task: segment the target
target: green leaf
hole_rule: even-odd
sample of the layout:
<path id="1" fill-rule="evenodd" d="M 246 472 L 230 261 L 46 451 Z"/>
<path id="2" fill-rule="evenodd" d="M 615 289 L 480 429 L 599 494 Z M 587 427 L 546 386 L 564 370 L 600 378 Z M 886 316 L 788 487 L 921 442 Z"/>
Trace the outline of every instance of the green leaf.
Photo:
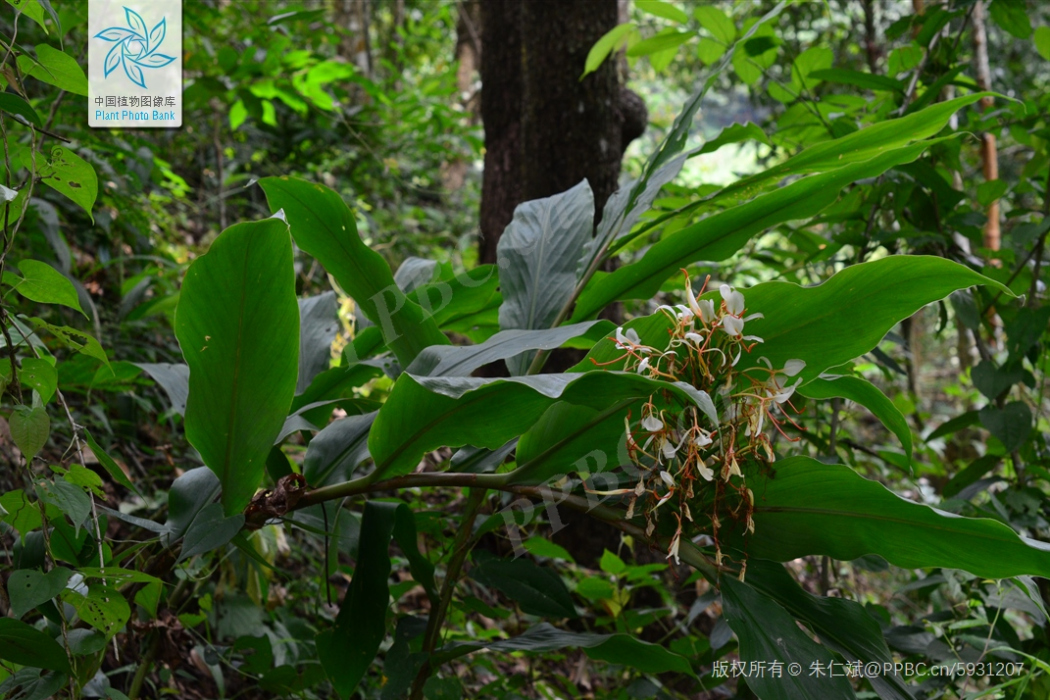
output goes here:
<path id="1" fill-rule="evenodd" d="M 697 55 L 701 62 L 707 65 L 713 65 L 724 56 L 726 50 L 726 46 L 705 37 L 700 39 L 697 50 Z"/>
<path id="2" fill-rule="evenodd" d="M 63 476 L 64 481 L 82 488 L 97 496 L 104 498 L 105 495 L 101 488 L 103 484 L 101 477 L 92 470 L 79 464 L 70 464 L 67 472 Z"/>
<path id="3" fill-rule="evenodd" d="M 780 164 L 735 182 L 716 195 L 716 199 L 732 196 L 749 196 L 763 185 L 775 184 L 784 178 L 793 175 L 826 171 L 852 164 L 871 160 L 886 152 L 938 134 L 957 111 L 986 97 L 995 97 L 995 93 L 983 92 L 968 95 L 933 105 L 927 108 L 900 118 L 881 121 L 842 137 L 811 146 Z"/>
<path id="4" fill-rule="evenodd" d="M 978 201 L 981 205 L 986 207 L 1003 196 L 1008 189 L 1008 185 L 1006 181 L 997 179 L 983 182 L 977 187 L 977 197 Z"/>
<path id="5" fill-rule="evenodd" d="M 745 547 L 749 556 L 784 562 L 808 555 L 825 555 L 845 561 L 876 553 L 891 563 L 904 568 L 944 567 L 962 569 L 981 577 L 997 579 L 1026 574 L 1044 576 L 1050 575 L 1050 545 L 1019 536 L 1005 524 L 989 519 L 965 518 L 903 499 L 877 482 L 867 480 L 846 466 L 825 464 L 803 456 L 776 461 L 772 478 L 756 472 L 747 476 L 748 484 L 755 494 L 754 535 L 747 538 Z M 739 531 L 728 536 L 741 543 Z"/>
<path id="6" fill-rule="evenodd" d="M 667 29 L 653 36 L 638 42 L 627 49 L 627 56 L 634 57 L 650 56 L 661 52 L 675 49 L 695 36 L 690 33 Z"/>
<path id="7" fill-rule="evenodd" d="M 64 649 L 50 636 L 21 621 L 10 618 L 0 618 L 0 658 L 25 666 L 54 670 L 66 673 L 70 672 L 68 658 Z"/>
<path id="8" fill-rule="evenodd" d="M 339 328 L 335 293 L 331 291 L 298 301 L 300 316 L 300 335 L 299 368 L 296 390 L 297 395 L 303 393 L 317 375 L 329 369 L 331 361 L 331 347 Z"/>
<path id="9" fill-rule="evenodd" d="M 736 39 L 737 33 L 734 23 L 722 10 L 715 6 L 705 4 L 694 8 L 693 13 L 703 28 L 710 32 L 714 39 L 727 47 Z"/>
<path id="10" fill-rule="evenodd" d="M 829 651 L 809 638 L 797 625 L 794 619 L 778 604 L 752 587 L 729 576 L 725 576 L 720 580 L 725 618 L 740 642 L 740 659 L 747 665 L 753 662 L 782 662 L 784 672 L 781 678 L 770 674 L 752 674 L 747 679 L 748 687 L 763 700 L 831 700 L 836 698 L 851 700 L 856 697 L 845 674 L 819 676 L 810 672 L 811 665 L 820 664 L 826 670 L 834 659 Z M 792 673 L 791 668 L 802 669 L 801 673 Z"/>
<path id="11" fill-rule="evenodd" d="M 69 326 L 59 326 L 48 323 L 39 318 L 31 317 L 30 320 L 37 329 L 43 328 L 50 332 L 64 345 L 71 348 L 80 353 L 98 360 L 104 364 L 108 374 L 113 372 L 104 349 L 93 336 Z"/>
<path id="12" fill-rule="evenodd" d="M 43 406 L 32 408 L 25 406 L 19 406 L 14 409 L 9 418 L 9 425 L 12 439 L 25 458 L 29 462 L 38 454 L 45 444 L 50 434 L 50 420 Z"/>
<path id="13" fill-rule="evenodd" d="M 807 363 L 800 375 L 805 382 L 828 369 L 852 360 L 875 347 L 895 324 L 929 303 L 943 298 L 955 290 L 983 284 L 1013 296 L 1004 286 L 957 263 L 935 256 L 897 255 L 847 267 L 820 285 L 806 288 L 788 282 L 768 282 L 743 291 L 749 312 L 762 312 L 765 317 L 748 323 L 745 330 L 764 339 L 754 352 L 744 355 L 737 367 L 741 369 L 757 365 L 759 357 L 767 357 L 778 369 L 791 359 L 801 359 Z"/>
<path id="14" fill-rule="evenodd" d="M 892 663 L 893 660 L 877 620 L 859 603 L 845 598 L 815 596 L 803 590 L 782 565 L 759 559 L 752 559 L 747 563 L 746 582 L 757 591 L 775 602 L 797 619 L 807 624 L 825 646 L 840 654 L 849 661 L 867 663 Z M 869 681 L 882 700 L 915 700 L 906 684 L 898 674 L 868 675 Z"/>
<path id="15" fill-rule="evenodd" d="M 145 610 L 149 615 L 150 619 L 156 619 L 161 596 L 163 591 L 163 582 L 159 581 L 152 582 L 141 588 L 135 593 L 134 602 Z"/>
<path id="16" fill-rule="evenodd" d="M 40 511 L 38 504 L 27 499 L 24 490 L 17 489 L 0 494 L 0 519 L 18 531 L 24 537 L 31 531 L 40 527 L 42 523 Z"/>
<path id="17" fill-rule="evenodd" d="M 816 46 L 803 51 L 795 60 L 792 65 L 792 88 L 799 93 L 804 87 L 810 89 L 816 86 L 821 80 L 816 74 L 823 70 L 831 68 L 834 57 L 831 49 L 823 46 Z"/>
<path id="18" fill-rule="evenodd" d="M 316 639 L 318 658 L 339 695 L 344 698 L 349 697 L 364 676 L 372 662 L 386 634 L 386 616 L 389 603 L 388 579 L 391 569 L 389 546 L 398 504 L 368 501 L 365 505 L 361 526 L 360 543 L 355 572 L 336 619 L 334 628 L 321 632 Z"/>
<path id="19" fill-rule="evenodd" d="M 993 0 L 988 8 L 990 18 L 1006 32 L 1020 39 L 1028 39 L 1032 34 L 1032 28 L 1025 0 Z"/>
<path id="20" fill-rule="evenodd" d="M 508 477 L 510 484 L 542 484 L 554 477 L 571 472 L 586 472 L 592 475 L 618 465 L 609 463 L 609 455 L 624 455 L 626 448 L 624 419 L 635 403 L 621 402 L 603 410 L 560 402 L 552 405 L 527 432 L 522 435 L 516 447 L 516 460 L 518 467 Z"/>
<path id="21" fill-rule="evenodd" d="M 1020 383 L 1024 378 L 1024 371 L 1022 367 L 1016 366 L 1009 369 L 997 367 L 992 361 L 983 360 L 971 369 L 971 379 L 975 387 L 987 398 L 993 401 L 1015 384 Z"/>
<path id="22" fill-rule="evenodd" d="M 59 566 L 46 574 L 33 569 L 22 569 L 12 572 L 7 583 L 7 590 L 10 598 L 11 612 L 15 619 L 19 619 L 35 607 L 44 603 L 61 594 L 74 571 Z"/>
<path id="23" fill-rule="evenodd" d="M 847 69 L 828 68 L 810 72 L 810 77 L 829 82 L 849 85 L 875 91 L 903 92 L 907 86 L 901 81 L 881 75 Z"/>
<path id="24" fill-rule="evenodd" d="M 1032 429 L 1032 414 L 1030 408 L 1024 403 L 1017 401 L 1006 404 L 1002 409 L 992 405 L 986 406 L 978 412 L 981 424 L 985 428 L 1002 443 L 1008 453 L 1019 448 L 1024 444 Z"/>
<path id="25" fill-rule="evenodd" d="M 648 298 L 655 294 L 666 279 L 688 264 L 699 260 L 720 261 L 732 256 L 755 235 L 783 222 L 811 217 L 836 200 L 843 188 L 859 179 L 876 176 L 895 166 L 915 160 L 935 141 L 926 141 L 891 150 L 870 160 L 801 179 L 746 203 L 723 211 L 675 233 L 652 245 L 638 262 L 625 265 L 588 285 L 579 298 L 572 320 L 578 322 L 595 316 L 609 304 L 617 300 Z"/>
<path id="26" fill-rule="evenodd" d="M 46 263 L 34 260 L 23 260 L 17 265 L 23 276 L 23 280 L 14 288 L 18 293 L 26 298 L 40 303 L 55 304 L 60 304 L 84 313 L 80 305 L 76 291 L 72 283 L 62 274 Z"/>
<path id="27" fill-rule="evenodd" d="M 314 436 L 310 442 L 303 463 L 303 475 L 312 488 L 349 480 L 355 468 L 369 456 L 367 443 L 369 432 L 377 414 L 373 412 L 363 415 L 346 417 L 332 422 Z"/>
<path id="28" fill-rule="evenodd" d="M 499 311 L 499 323 L 502 330 L 533 330 L 550 328 L 573 293 L 576 283 L 576 269 L 586 244 L 593 236 L 594 198 L 589 184 L 584 180 L 566 192 L 546 198 L 523 203 L 516 208 L 513 219 L 499 239 L 497 252 L 503 301 Z M 512 376 L 525 373 L 533 353 L 525 353 L 507 361 Z"/>
<path id="29" fill-rule="evenodd" d="M 576 618 L 577 614 L 570 594 L 559 576 L 551 570 L 540 566 L 528 558 L 505 559 L 475 556 L 475 565 L 470 571 L 470 577 L 482 584 L 497 589 L 516 602 L 526 614 L 558 618 Z"/>
<path id="30" fill-rule="evenodd" d="M 243 100 L 238 99 L 231 107 L 229 113 L 229 123 L 231 131 L 236 131 L 246 120 L 248 116 L 248 112 Z"/>
<path id="31" fill-rule="evenodd" d="M 168 519 L 161 539 L 165 546 L 170 546 L 177 540 L 183 537 L 206 506 L 214 501 L 221 491 L 221 485 L 215 473 L 205 466 L 186 471 L 173 482 L 168 494 Z"/>
<path id="32" fill-rule="evenodd" d="M 175 331 L 190 371 L 189 396 L 185 415 L 186 437 L 221 481 L 223 505 L 227 516 L 241 511 L 248 503 L 265 474 L 266 458 L 288 414 L 296 386 L 299 345 L 299 312 L 295 291 L 292 247 L 286 222 L 274 219 L 231 226 L 213 242 L 209 251 L 189 265 L 175 317 Z"/>
<path id="33" fill-rule="evenodd" d="M 682 24 L 688 23 L 689 19 L 688 15 L 676 6 L 663 0 L 635 0 L 635 7 L 641 11 L 652 15 L 658 17 L 666 19 Z"/>
<path id="34" fill-rule="evenodd" d="M 686 160 L 716 151 L 725 145 L 753 140 L 770 145 L 769 140 L 757 125 L 749 122 L 745 124 L 734 124 L 725 128 L 714 138 L 705 142 L 700 149 L 691 151 L 670 160 L 653 172 L 617 190 L 606 203 L 596 236 L 585 245 L 585 253 L 578 267 L 578 275 L 582 276 L 583 272 L 594 263 L 595 257 L 609 245 L 609 250 L 616 250 L 620 241 L 625 242 L 631 238 L 631 231 L 643 213 L 648 211 L 664 186 L 676 178 Z M 639 190 L 639 182 L 644 186 Z"/>
<path id="35" fill-rule="evenodd" d="M 9 92 L 4 92 L 0 94 L 0 110 L 23 117 L 30 123 L 38 127 L 42 127 L 42 123 L 39 116 L 29 103 L 19 96 Z"/>
<path id="36" fill-rule="evenodd" d="M 148 363 L 135 363 L 161 386 L 171 402 L 173 411 L 181 415 L 185 415 L 186 403 L 188 398 L 189 384 L 189 367 L 183 364 L 158 363 L 154 364 Z"/>
<path id="37" fill-rule="evenodd" d="M 771 25 L 764 24 L 759 26 L 750 37 L 743 38 L 739 43 L 743 45 L 743 51 L 735 51 L 731 61 L 734 70 L 739 78 L 747 85 L 753 85 L 762 77 L 764 70 L 772 66 L 776 59 L 779 42 L 775 31 Z"/>
<path id="38" fill-rule="evenodd" d="M 35 390 L 40 396 L 41 403 L 46 405 L 53 396 L 58 386 L 58 374 L 54 366 L 46 360 L 41 358 L 24 358 L 22 362 L 22 366 L 19 376 L 19 380 L 22 384 Z"/>
<path id="39" fill-rule="evenodd" d="M 997 466 L 1002 459 L 1000 455 L 985 455 L 972 462 L 963 469 L 954 475 L 941 491 L 942 497 L 946 499 L 954 498 L 967 487 L 976 482 Z"/>
<path id="40" fill-rule="evenodd" d="M 46 503 L 56 507 L 69 518 L 74 527 L 77 534 L 85 521 L 90 516 L 92 501 L 84 489 L 65 480 L 59 479 L 53 482 L 45 480 L 37 483 L 36 491 L 39 498 Z"/>
<path id="41" fill-rule="evenodd" d="M 104 634 L 108 640 L 120 632 L 130 617 L 130 606 L 121 593 L 115 588 L 95 584 L 90 586 L 86 596 L 72 589 L 67 589 L 63 594 L 63 598 L 72 605 L 81 619 Z"/>
<path id="42" fill-rule="evenodd" d="M 67 147 L 57 146 L 52 149 L 50 161 L 40 169 L 42 182 L 68 198 L 82 208 L 94 222 L 92 211 L 98 192 L 98 181 L 93 166 Z"/>
<path id="43" fill-rule="evenodd" d="M 889 429 L 901 442 L 910 461 L 913 447 L 911 430 L 903 414 L 880 389 L 865 379 L 852 376 L 843 376 L 833 379 L 817 378 L 799 388 L 797 392 L 812 399 L 826 399 L 838 397 L 853 401 L 865 407 Z"/>
<path id="44" fill-rule="evenodd" d="M 445 647 L 438 654 L 439 659 L 454 658 L 478 649 L 487 649 L 503 652 L 542 653 L 570 648 L 583 648 L 590 658 L 633 667 L 645 673 L 675 672 L 695 677 L 695 673 L 687 659 L 666 649 L 662 646 L 643 641 L 627 634 L 615 634 L 609 635 L 563 631 L 543 622 L 529 628 L 525 633 L 508 639 L 488 642 L 456 642 Z"/>
<path id="45" fill-rule="evenodd" d="M 295 178 L 263 178 L 260 182 L 273 212 L 283 209 L 296 242 L 300 248 L 317 259 L 349 295 L 353 297 L 369 320 L 378 325 L 386 342 L 402 366 L 408 366 L 418 353 L 426 347 L 449 342 L 420 306 L 407 298 L 395 283 L 389 267 L 380 255 L 368 247 L 358 234 L 353 213 L 337 193 L 321 185 Z"/>
<path id="46" fill-rule="evenodd" d="M 123 470 L 98 444 L 89 432 L 84 428 L 83 434 L 92 452 L 100 464 L 106 471 L 114 481 L 134 492 L 138 493 L 137 489 Z"/>
<path id="47" fill-rule="evenodd" d="M 7 0 L 8 4 L 15 8 L 38 24 L 44 31 L 46 35 L 48 31 L 45 23 L 44 10 L 38 0 Z"/>
<path id="48" fill-rule="evenodd" d="M 75 59 L 61 51 L 46 44 L 41 43 L 36 45 L 36 61 L 24 54 L 18 57 L 17 62 L 19 70 L 25 74 L 69 92 L 79 95 L 88 96 L 88 86 L 87 79 L 82 68 Z"/>
<path id="49" fill-rule="evenodd" d="M 178 558 L 180 562 L 190 557 L 212 551 L 228 544 L 240 531 L 244 524 L 244 516 L 241 512 L 228 516 L 224 515 L 223 506 L 218 503 L 210 503 L 201 509 L 187 529 L 183 541 L 183 546 Z"/>
<path id="50" fill-rule="evenodd" d="M 542 330 L 502 330 L 481 344 L 467 346 L 433 346 L 423 351 L 406 370 L 411 374 L 427 376 L 469 376 L 477 369 L 487 364 L 513 357 L 527 351 L 554 349 L 575 338 L 586 337 L 592 343 L 612 332 L 612 323 L 603 321 L 568 325 Z"/>
<path id="51" fill-rule="evenodd" d="M 606 203 L 596 236 L 585 245 L 584 252 L 577 269 L 580 277 L 587 271 L 595 267 L 610 243 L 619 238 L 627 236 L 640 215 L 649 209 L 662 186 L 675 178 L 688 156 L 680 156 L 691 134 L 693 120 L 708 92 L 717 82 L 721 73 L 727 68 L 738 46 L 734 45 L 720 63 L 712 69 L 699 90 L 693 94 L 683 109 L 675 119 L 668 134 L 650 156 L 643 168 L 641 176 L 628 186 L 616 191 Z M 786 2 L 780 2 L 747 30 L 744 39 L 750 38 L 786 7 Z"/>
<path id="52" fill-rule="evenodd" d="M 559 400 L 602 409 L 625 399 L 648 397 L 663 390 L 671 391 L 686 405 L 696 405 L 717 423 L 710 397 L 687 384 L 654 381 L 633 373 L 591 372 L 586 374 L 540 375 L 502 379 L 487 379 L 468 377 L 415 377 L 406 373 L 400 376 L 376 419 L 369 437 L 369 450 L 376 464 L 373 478 L 398 476 L 412 471 L 426 452 L 445 445 L 454 447 L 468 444 L 493 450 L 527 430 L 551 404 Z"/>
<path id="53" fill-rule="evenodd" d="M 633 21 L 616 26 L 601 37 L 590 50 L 585 61 L 585 69 L 580 79 L 595 71 L 613 51 L 623 47 L 626 42 L 626 38 L 635 27 Z"/>
<path id="54" fill-rule="evenodd" d="M 1038 52 L 1044 59 L 1050 61 L 1050 26 L 1041 26 L 1034 29 L 1033 41 Z"/>

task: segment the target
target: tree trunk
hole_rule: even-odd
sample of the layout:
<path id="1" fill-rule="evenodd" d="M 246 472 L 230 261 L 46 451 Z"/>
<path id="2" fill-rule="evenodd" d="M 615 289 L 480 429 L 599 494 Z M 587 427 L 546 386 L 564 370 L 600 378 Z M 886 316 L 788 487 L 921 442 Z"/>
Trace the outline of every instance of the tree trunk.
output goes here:
<path id="1" fill-rule="evenodd" d="M 497 242 L 518 203 L 563 192 L 586 178 L 594 191 L 599 217 L 606 200 L 617 188 L 621 158 L 628 143 L 643 133 L 648 119 L 645 105 L 637 95 L 621 87 L 616 60 L 609 60 L 581 81 L 587 55 L 594 43 L 618 23 L 620 8 L 618 0 L 481 0 L 482 47 L 481 71 L 482 83 L 481 111 L 485 132 L 486 153 L 481 206 L 479 260 L 483 263 L 495 263 Z"/>
<path id="2" fill-rule="evenodd" d="M 640 97 L 621 87 L 617 59 L 608 60 L 581 81 L 587 55 L 594 43 L 618 23 L 621 2 L 614 0 L 481 0 L 482 47 L 481 56 L 481 112 L 485 133 L 485 157 L 481 207 L 479 263 L 495 263 L 498 241 L 519 203 L 560 193 L 587 179 L 594 193 L 598 217 L 617 186 L 623 152 L 630 140 L 641 135 L 647 123 L 647 111 Z M 573 511 L 561 513 L 566 527 L 553 538 L 565 546 L 579 563 L 596 565 L 604 549 L 617 550 L 620 539 L 616 529 Z M 558 350 L 549 358 L 544 371 L 557 372 L 581 359 L 570 350 Z"/>
<path id="3" fill-rule="evenodd" d="M 521 177 L 522 167 L 521 122 L 523 84 L 522 67 L 522 6 L 520 0 L 481 0 L 482 36 L 481 76 L 482 80 L 481 111 L 485 134 L 485 153 L 480 218 L 481 238 L 479 252 L 479 263 L 496 263 L 497 240 L 512 219 L 514 208 L 522 201 Z"/>
<path id="4" fill-rule="evenodd" d="M 586 178 L 595 194 L 596 207 L 599 212 L 617 186 L 622 154 L 619 100 L 619 84 L 615 61 L 606 61 L 594 72 L 581 81 L 587 54 L 598 39 L 618 23 L 617 0 L 592 0 L 588 2 L 565 2 L 561 0 L 527 0 L 523 3 L 522 26 L 523 48 L 523 82 L 522 143 L 524 150 L 522 181 L 524 201 L 541 198 L 565 191 Z"/>

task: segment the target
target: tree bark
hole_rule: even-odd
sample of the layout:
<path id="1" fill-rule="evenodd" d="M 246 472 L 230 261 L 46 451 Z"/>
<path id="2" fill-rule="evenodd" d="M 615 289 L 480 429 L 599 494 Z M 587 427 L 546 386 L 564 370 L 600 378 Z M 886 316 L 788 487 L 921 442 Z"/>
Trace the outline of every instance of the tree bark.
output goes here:
<path id="1" fill-rule="evenodd" d="M 523 48 L 523 85 L 522 140 L 525 156 L 523 160 L 523 196 L 526 201 L 564 192 L 586 178 L 595 194 L 596 207 L 599 212 L 617 186 L 622 155 L 619 101 L 620 93 L 615 61 L 606 61 L 594 72 L 581 81 L 587 54 L 598 39 L 618 23 L 617 0 L 592 0 L 588 2 L 565 2 L 561 0 L 528 0 L 523 3 L 522 26 Z"/>
<path id="2" fill-rule="evenodd" d="M 481 68 L 482 84 L 481 111 L 485 132 L 486 153 L 481 206 L 479 262 L 495 263 L 497 242 L 518 203 L 563 192 L 586 178 L 594 191 L 598 216 L 608 197 L 617 189 L 622 154 L 628 143 L 642 134 L 647 123 L 647 111 L 640 97 L 621 86 L 616 60 L 609 60 L 581 81 L 587 55 L 594 43 L 618 23 L 620 8 L 619 0 L 481 0 L 482 50 Z"/>
<path id="3" fill-rule="evenodd" d="M 481 111 L 485 134 L 485 151 L 480 218 L 481 238 L 479 248 L 479 263 L 495 263 L 499 236 L 512 219 L 514 208 L 522 201 L 521 176 L 522 167 L 521 122 L 523 84 L 522 67 L 522 4 L 520 0 L 481 0 L 482 37 L 481 74 L 482 83 Z"/>

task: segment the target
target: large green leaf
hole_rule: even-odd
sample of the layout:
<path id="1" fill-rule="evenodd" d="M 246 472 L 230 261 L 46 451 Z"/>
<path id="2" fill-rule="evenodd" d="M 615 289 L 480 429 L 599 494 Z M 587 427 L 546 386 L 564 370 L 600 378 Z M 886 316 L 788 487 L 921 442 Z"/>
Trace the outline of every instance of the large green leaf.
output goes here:
<path id="1" fill-rule="evenodd" d="M 574 471 L 586 471 L 592 475 L 615 467 L 624 462 L 614 461 L 617 457 L 628 457 L 622 452 L 626 450 L 624 418 L 636 402 L 619 402 L 603 410 L 561 402 L 552 405 L 528 431 L 522 435 L 517 445 L 516 458 L 518 466 L 508 477 L 511 484 L 541 484 L 554 477 Z"/>
<path id="2" fill-rule="evenodd" d="M 572 296 L 576 285 L 576 269 L 586 243 L 593 237 L 594 197 L 589 183 L 585 180 L 565 192 L 549 197 L 521 204 L 515 210 L 513 219 L 500 238 L 497 252 L 503 300 L 499 310 L 499 323 L 502 330 L 526 330 L 547 329 L 554 323 L 562 309 Z M 507 360 L 512 375 L 524 374 L 533 355 L 531 351 Z"/>
<path id="3" fill-rule="evenodd" d="M 374 477 L 393 477 L 411 472 L 425 453 L 438 447 L 470 445 L 494 449 L 526 431 L 550 405 L 559 400 L 602 409 L 626 399 L 647 397 L 663 390 L 672 392 L 684 403 L 697 406 L 716 423 L 717 418 L 709 395 L 681 382 L 671 383 L 652 380 L 633 373 L 591 372 L 583 374 L 556 374 L 496 379 L 465 377 L 418 377 L 406 373 L 399 377 L 387 401 L 378 414 L 369 437 L 369 450 L 376 464 Z"/>
<path id="4" fill-rule="evenodd" d="M 612 324 L 608 321 L 574 324 L 541 330 L 502 330 L 481 344 L 469 346 L 434 346 L 423 351 L 406 370 L 410 373 L 429 376 L 468 376 L 475 370 L 489 363 L 510 358 L 530 350 L 548 350 L 556 348 L 575 338 L 583 336 L 593 342 L 608 335 L 612 330 Z"/>
<path id="5" fill-rule="evenodd" d="M 21 621 L 10 618 L 0 618 L 0 658 L 22 665 L 66 672 L 70 671 L 68 658 L 64 649 L 50 636 Z"/>
<path id="6" fill-rule="evenodd" d="M 797 619 L 807 624 L 823 644 L 852 662 L 893 663 L 892 658 L 878 623 L 860 603 L 849 599 L 816 596 L 804 591 L 782 565 L 762 559 L 751 559 L 748 564 L 746 578 L 748 584 L 781 606 Z M 900 676 L 895 674 L 873 674 L 867 678 L 882 700 L 913 700 L 913 696 Z"/>
<path id="7" fill-rule="evenodd" d="M 216 239 L 209 251 L 188 267 L 174 321 L 176 334 L 190 370 L 189 395 L 185 415 L 186 437 L 221 481 L 223 506 L 228 516 L 245 508 L 263 478 L 267 456 L 288 414 L 296 386 L 299 345 L 299 309 L 296 299 L 292 249 L 287 224 L 277 218 L 231 226 Z"/>
<path id="8" fill-rule="evenodd" d="M 308 388 L 315 377 L 331 367 L 331 346 L 339 329 L 335 293 L 330 291 L 319 295 L 299 300 L 300 331 L 299 369 L 296 390 L 296 394 L 302 394 Z"/>
<path id="9" fill-rule="evenodd" d="M 786 177 L 790 176 L 831 170 L 870 159 L 889 149 L 896 148 L 934 135 L 942 129 L 955 111 L 991 93 L 979 93 L 941 103 L 899 119 L 880 122 L 841 138 L 815 145 L 778 165 L 742 179 L 709 196 L 693 202 L 674 213 L 655 221 L 655 225 L 676 217 L 691 215 L 718 202 L 753 198 Z M 614 251 L 648 230 L 644 227 L 629 236 L 625 228 L 620 239 L 609 248 Z"/>
<path id="10" fill-rule="evenodd" d="M 658 291 L 664 281 L 683 267 L 698 260 L 721 261 L 734 254 L 756 234 L 787 221 L 808 218 L 816 214 L 838 198 L 843 188 L 858 180 L 879 175 L 893 167 L 916 160 L 936 139 L 888 151 L 869 160 L 808 177 L 716 214 L 674 233 L 653 245 L 639 261 L 626 265 L 603 277 L 595 279 L 582 293 L 573 316 L 573 321 L 581 321 L 592 317 L 615 300 L 649 298 Z"/>
<path id="11" fill-rule="evenodd" d="M 799 388 L 798 392 L 804 396 L 815 399 L 842 398 L 855 402 L 866 408 L 888 428 L 900 440 L 910 460 L 913 446 L 911 430 L 903 414 L 880 389 L 864 378 L 853 376 L 843 376 L 829 379 L 817 378 Z"/>
<path id="12" fill-rule="evenodd" d="M 825 464 L 801 455 L 776 462 L 771 476 L 754 473 L 746 477 L 755 497 L 754 534 L 743 543 L 738 532 L 732 536 L 751 556 L 783 562 L 809 555 L 826 555 L 839 560 L 850 560 L 876 553 L 895 565 L 907 568 L 942 567 L 963 569 L 983 578 L 1003 578 L 1020 575 L 1050 576 L 1050 545 L 1020 536 L 1003 523 L 993 520 L 961 517 L 906 500 L 876 482 L 868 480 L 846 466 Z"/>
<path id="13" fill-rule="evenodd" d="M 334 421 L 316 434 L 310 442 L 303 462 L 302 473 L 312 487 L 318 487 L 330 483 L 348 480 L 356 466 L 369 456 L 367 445 L 368 435 L 376 415 L 374 411 L 365 415 L 350 416 Z"/>
<path id="14" fill-rule="evenodd" d="M 1013 297 L 1011 292 L 1000 284 L 962 265 L 939 257 L 898 255 L 848 267 L 821 284 L 807 289 L 789 282 L 768 282 L 743 291 L 749 313 L 760 312 L 765 317 L 748 322 L 746 332 L 762 337 L 765 341 L 739 361 L 738 368 L 754 366 L 762 356 L 768 358 L 774 367 L 782 367 L 788 359 L 801 359 L 807 364 L 799 376 L 806 380 L 814 378 L 827 369 L 856 358 L 875 347 L 893 326 L 927 304 L 945 297 L 956 290 L 976 285 L 989 285 Z"/>
<path id="15" fill-rule="evenodd" d="M 720 75 L 729 65 L 738 47 L 762 29 L 768 21 L 776 17 L 788 4 L 781 1 L 751 26 L 739 42 L 730 47 L 718 65 L 712 68 L 698 91 L 694 93 L 675 119 L 667 135 L 650 156 L 637 179 L 612 195 L 605 205 L 600 226 L 594 239 L 586 244 L 584 254 L 577 269 L 580 275 L 595 264 L 607 246 L 619 237 L 627 235 L 640 215 L 648 209 L 663 185 L 675 178 L 689 155 L 680 156 L 692 131 L 692 123 L 709 90 L 717 83 Z M 692 155 L 698 155 L 710 146 L 716 148 L 714 141 Z M 731 34 L 735 38 L 735 28 Z"/>
<path id="16" fill-rule="evenodd" d="M 391 571 L 389 544 L 394 527 L 396 511 L 404 504 L 366 502 L 361 525 L 360 545 L 354 575 L 337 616 L 335 626 L 320 633 L 316 639 L 318 656 L 336 691 L 342 697 L 348 697 L 360 682 L 373 660 L 386 634 L 386 616 L 389 603 L 388 579 Z"/>
<path id="17" fill-rule="evenodd" d="M 359 236 L 354 215 L 337 193 L 322 185 L 291 177 L 272 177 L 259 180 L 273 212 L 283 209 L 295 240 L 300 248 L 318 260 L 346 292 L 352 296 L 368 318 L 379 327 L 387 344 L 403 366 L 407 366 L 423 348 L 449 342 L 419 305 L 408 299 L 395 282 L 389 267 L 380 255 L 369 248 Z"/>
<path id="18" fill-rule="evenodd" d="M 886 152 L 935 135 L 943 129 L 958 110 L 975 103 L 984 97 L 994 96 L 994 93 L 982 92 L 968 95 L 936 104 L 925 109 L 897 119 L 880 121 L 843 137 L 811 146 L 780 164 L 735 182 L 716 195 L 720 198 L 740 194 L 746 196 L 764 183 L 770 184 L 792 175 L 822 172 L 870 160 Z"/>
<path id="19" fill-rule="evenodd" d="M 168 517 L 161 535 L 162 544 L 169 546 L 185 535 L 207 506 L 214 501 L 221 491 L 221 484 L 213 471 L 205 467 L 199 467 L 187 471 L 174 481 L 168 493 Z"/>
<path id="20" fill-rule="evenodd" d="M 721 587 L 725 618 L 740 642 L 740 658 L 749 668 L 752 662 L 762 662 L 767 672 L 760 674 L 749 674 L 746 679 L 749 688 L 763 700 L 826 700 L 855 698 L 854 692 L 839 663 L 839 675 L 833 677 L 828 670 L 833 658 L 830 651 L 810 639 L 797 625 L 794 619 L 779 605 L 747 584 L 726 575 L 721 582 Z M 768 664 L 775 661 L 782 663 L 780 678 L 767 669 Z M 818 675 L 812 671 L 818 666 L 824 669 L 824 674 Z"/>

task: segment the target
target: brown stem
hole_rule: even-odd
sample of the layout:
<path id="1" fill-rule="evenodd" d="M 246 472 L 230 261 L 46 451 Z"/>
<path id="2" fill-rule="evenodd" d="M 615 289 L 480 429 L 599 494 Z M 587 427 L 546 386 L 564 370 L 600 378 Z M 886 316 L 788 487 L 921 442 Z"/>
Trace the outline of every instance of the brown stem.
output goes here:
<path id="1" fill-rule="evenodd" d="M 473 527 L 479 509 L 487 493 L 487 488 L 471 488 L 466 509 L 457 532 L 438 603 L 431 609 L 421 651 L 428 655 L 427 659 L 414 680 L 409 700 L 422 700 L 424 686 L 436 667 L 428 657 L 436 650 L 441 637 L 441 629 L 467 556 L 471 548 L 470 544 Z"/>

